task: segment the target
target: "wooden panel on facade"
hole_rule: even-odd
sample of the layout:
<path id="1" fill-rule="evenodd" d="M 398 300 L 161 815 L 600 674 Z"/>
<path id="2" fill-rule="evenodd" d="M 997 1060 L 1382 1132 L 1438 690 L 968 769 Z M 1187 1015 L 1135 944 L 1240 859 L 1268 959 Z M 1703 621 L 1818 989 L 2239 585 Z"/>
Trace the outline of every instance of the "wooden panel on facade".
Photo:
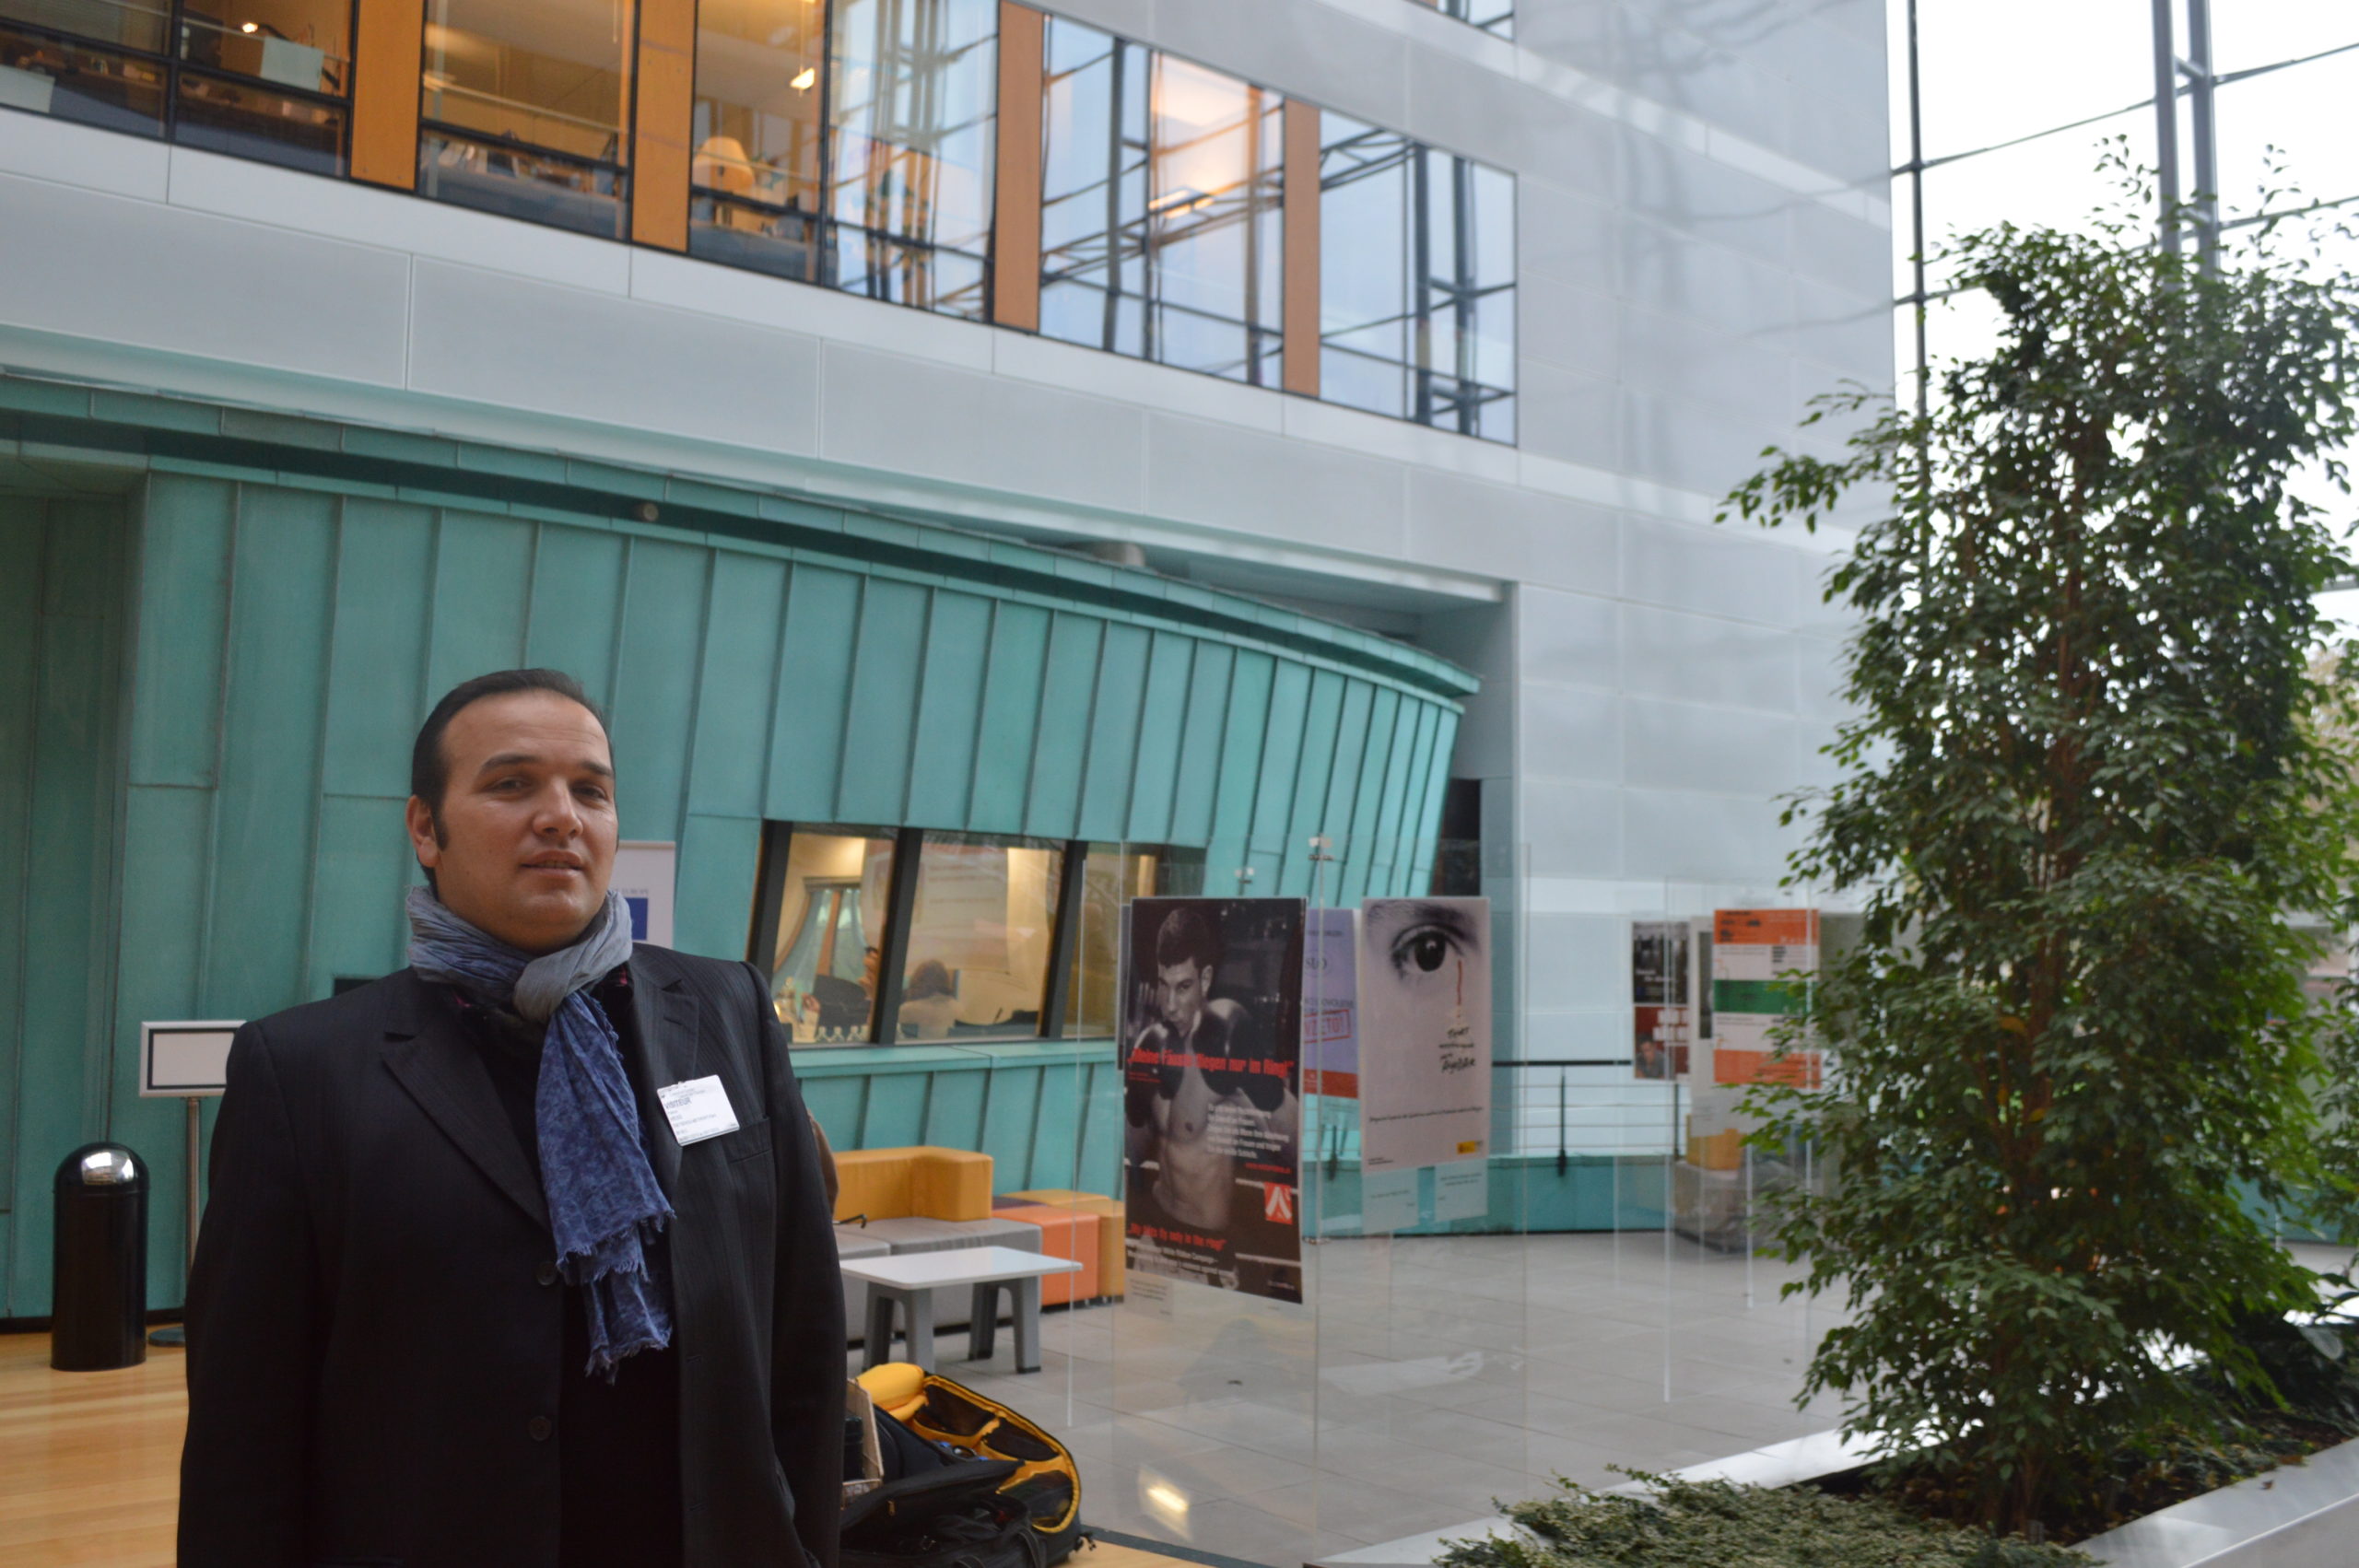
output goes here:
<path id="1" fill-rule="evenodd" d="M 406 191 L 416 186 L 423 42 L 424 0 L 359 0 L 354 57 L 351 173 L 358 179 Z"/>
<path id="2" fill-rule="evenodd" d="M 1289 99 L 1285 105 L 1283 120 L 1283 338 L 1282 381 L 1285 391 L 1316 398 L 1320 392 L 1320 109 L 1311 103 Z"/>
<path id="3" fill-rule="evenodd" d="M 1041 225 L 1044 16 L 1039 11 L 1003 0 L 1000 9 L 996 171 L 992 272 L 992 320 L 1000 326 L 1035 332 L 1039 329 Z"/>
<path id="4" fill-rule="evenodd" d="M 687 247 L 696 37 L 696 0 L 640 0 L 632 162 L 631 235 L 639 243 L 684 252 Z"/>

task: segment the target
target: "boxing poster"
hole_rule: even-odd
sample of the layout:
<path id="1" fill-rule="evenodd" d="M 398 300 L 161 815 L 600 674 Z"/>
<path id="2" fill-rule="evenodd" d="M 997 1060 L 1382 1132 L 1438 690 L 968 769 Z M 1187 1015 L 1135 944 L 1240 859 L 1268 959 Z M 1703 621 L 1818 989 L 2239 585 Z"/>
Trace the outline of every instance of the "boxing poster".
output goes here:
<path id="1" fill-rule="evenodd" d="M 1286 899 L 1139 898 L 1127 907 L 1124 935 L 1124 1005 L 1119 1031 L 1126 1113 L 1126 1245 L 1130 1269 L 1289 1302 L 1303 1300 L 1299 1224 L 1300 1059 L 1305 905 Z"/>
<path id="2" fill-rule="evenodd" d="M 1486 898 L 1368 899 L 1362 904 L 1358 975 L 1363 1171 L 1377 1171 L 1485 1158 L 1489 1152 L 1491 1108 L 1491 936 Z"/>

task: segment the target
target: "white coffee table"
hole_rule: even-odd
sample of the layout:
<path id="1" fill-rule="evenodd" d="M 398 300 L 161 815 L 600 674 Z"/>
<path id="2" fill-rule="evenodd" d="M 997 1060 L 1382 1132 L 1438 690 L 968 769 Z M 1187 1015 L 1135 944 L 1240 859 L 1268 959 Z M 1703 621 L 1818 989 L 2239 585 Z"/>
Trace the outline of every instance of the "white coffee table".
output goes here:
<path id="1" fill-rule="evenodd" d="M 864 1366 L 872 1368 L 889 1359 L 895 1305 L 901 1306 L 910 1361 L 932 1372 L 936 1367 L 932 1293 L 938 1289 L 972 1286 L 972 1315 L 969 1320 L 969 1359 L 986 1359 L 994 1352 L 998 1292 L 1008 1289 L 1014 1300 L 1016 1371 L 1025 1373 L 1039 1371 L 1040 1281 L 1044 1276 L 1081 1271 L 1079 1261 L 992 1245 L 887 1257 L 843 1259 L 839 1266 L 844 1276 L 868 1285 Z"/>

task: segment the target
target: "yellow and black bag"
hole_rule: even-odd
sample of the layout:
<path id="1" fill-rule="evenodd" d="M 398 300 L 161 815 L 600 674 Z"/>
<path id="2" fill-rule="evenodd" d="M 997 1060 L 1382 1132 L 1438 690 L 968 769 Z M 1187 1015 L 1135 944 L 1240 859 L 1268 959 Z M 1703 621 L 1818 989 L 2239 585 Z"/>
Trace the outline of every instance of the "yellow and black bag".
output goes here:
<path id="1" fill-rule="evenodd" d="M 1048 1564 L 1056 1564 L 1071 1553 L 1082 1532 L 1079 1475 L 1073 1455 L 1062 1443 L 1015 1410 L 949 1379 L 910 1363 L 890 1363 L 862 1374 L 859 1379 L 880 1412 L 888 1414 L 922 1437 L 979 1459 L 1014 1461 L 1016 1468 L 997 1491 L 1027 1507 Z"/>

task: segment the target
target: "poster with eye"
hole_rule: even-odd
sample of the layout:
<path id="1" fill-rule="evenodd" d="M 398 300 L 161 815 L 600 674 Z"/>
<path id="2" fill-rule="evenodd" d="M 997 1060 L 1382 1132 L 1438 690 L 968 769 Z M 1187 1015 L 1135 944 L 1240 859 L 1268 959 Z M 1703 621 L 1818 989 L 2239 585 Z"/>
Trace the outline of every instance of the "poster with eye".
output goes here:
<path id="1" fill-rule="evenodd" d="M 1491 1110 L 1491 935 L 1487 898 L 1367 899 L 1361 908 L 1359 1037 L 1363 1172 L 1485 1159 L 1489 1151 Z"/>
<path id="2" fill-rule="evenodd" d="M 1118 1034 L 1125 1102 L 1125 1223 L 1130 1269 L 1289 1302 L 1303 1300 L 1299 1218 L 1302 1036 L 1306 908 L 1299 899 L 1135 898 L 1125 912 L 1123 1006 Z"/>
<path id="3" fill-rule="evenodd" d="M 1691 997 L 1691 948 L 1689 922 L 1685 920 L 1637 920 L 1632 926 L 1632 993 L 1634 1022 L 1634 1078 L 1658 1082 L 1688 1077 L 1695 1033 Z"/>

